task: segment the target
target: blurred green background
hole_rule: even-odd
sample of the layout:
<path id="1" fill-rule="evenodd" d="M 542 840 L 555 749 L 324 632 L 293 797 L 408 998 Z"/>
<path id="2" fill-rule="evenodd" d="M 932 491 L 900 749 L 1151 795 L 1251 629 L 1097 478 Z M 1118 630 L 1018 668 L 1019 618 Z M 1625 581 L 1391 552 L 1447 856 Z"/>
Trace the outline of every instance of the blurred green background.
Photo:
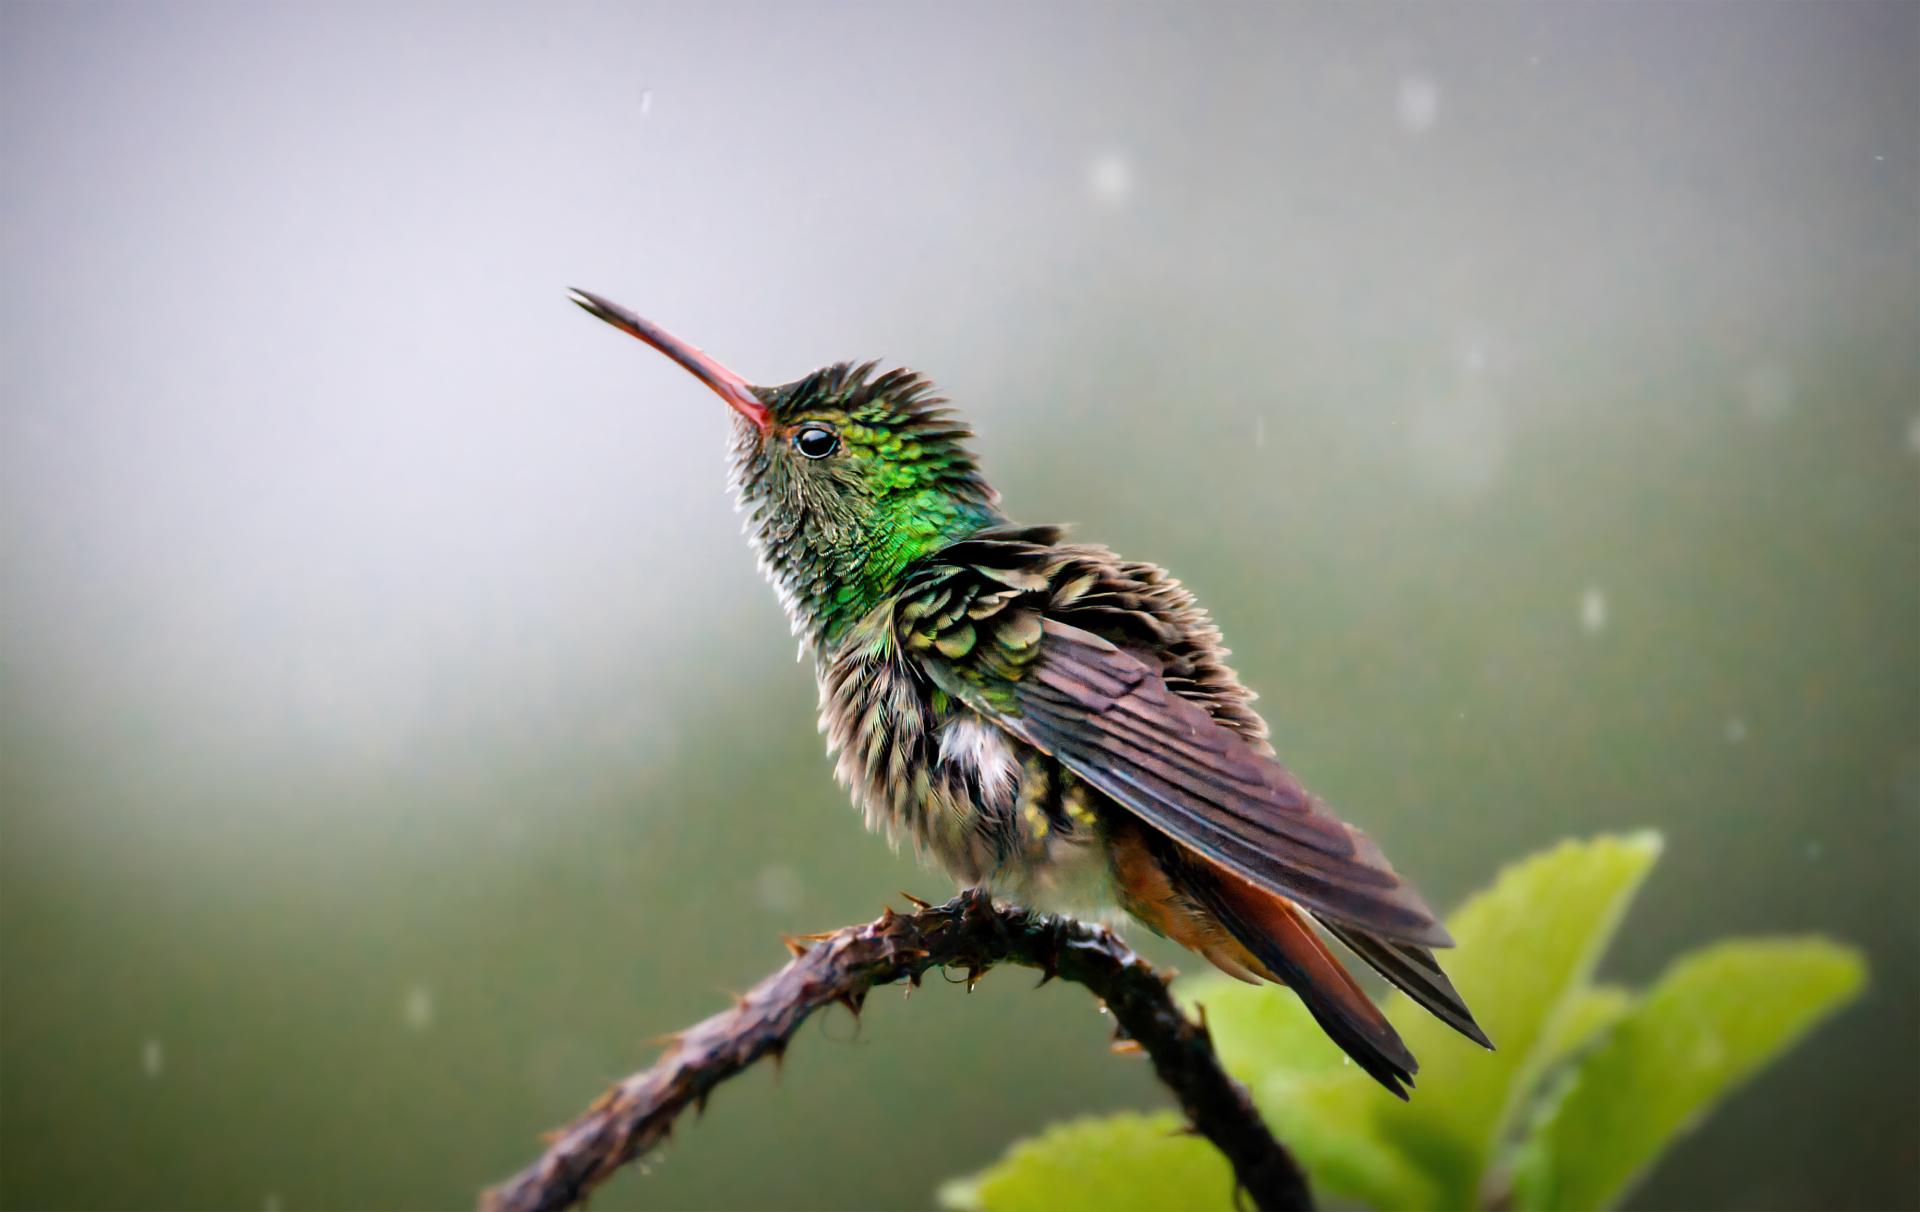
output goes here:
<path id="1" fill-rule="evenodd" d="M 1868 949 L 1873 988 L 1674 1153 L 1633 1201 L 1642 1208 L 1912 1207 L 1920 1202 L 1920 8 L 1907 4 L 1221 7 L 260 6 L 0 5 L 0 262 L 7 276 L 0 335 L 0 1203 L 10 1208 L 462 1207 L 651 1047 L 784 959 L 777 936 L 869 917 L 900 888 L 935 897 L 948 886 L 864 832 L 832 782 L 813 727 L 813 688 L 722 494 L 723 408 L 680 372 L 568 306 L 565 286 L 604 291 L 770 382 L 837 358 L 879 356 L 930 372 L 967 412 L 1010 511 L 1172 566 L 1214 609 L 1290 763 L 1446 906 L 1518 856 L 1564 835 L 1654 825 L 1671 846 L 1615 949 L 1611 975 L 1642 982 L 1678 950 L 1726 934 L 1826 931 Z M 910 1208 L 1048 1120 L 1164 1101 L 1144 1063 L 1110 1056 L 1090 998 L 1004 974 L 808 1025 L 780 1079 L 750 1073 L 650 1167 L 605 1189 L 596 1208 Z"/>

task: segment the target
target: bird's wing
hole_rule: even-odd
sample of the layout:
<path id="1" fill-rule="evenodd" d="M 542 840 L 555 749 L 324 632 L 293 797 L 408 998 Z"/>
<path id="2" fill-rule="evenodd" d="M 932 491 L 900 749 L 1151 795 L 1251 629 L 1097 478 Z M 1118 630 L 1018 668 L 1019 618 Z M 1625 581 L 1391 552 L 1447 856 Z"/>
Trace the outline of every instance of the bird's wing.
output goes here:
<path id="1" fill-rule="evenodd" d="M 897 640 L 940 689 L 1056 759 L 1145 823 L 1255 884 L 1298 903 L 1327 919 L 1424 947 L 1451 945 L 1443 926 L 1364 834 L 1336 818 L 1246 732 L 1218 720 L 1202 694 L 1176 692 L 1154 638 L 1155 619 L 1120 602 L 1088 603 L 1110 557 L 1102 549 L 1061 547 L 1047 541 L 997 540 L 956 543 L 910 579 L 894 607 Z"/>

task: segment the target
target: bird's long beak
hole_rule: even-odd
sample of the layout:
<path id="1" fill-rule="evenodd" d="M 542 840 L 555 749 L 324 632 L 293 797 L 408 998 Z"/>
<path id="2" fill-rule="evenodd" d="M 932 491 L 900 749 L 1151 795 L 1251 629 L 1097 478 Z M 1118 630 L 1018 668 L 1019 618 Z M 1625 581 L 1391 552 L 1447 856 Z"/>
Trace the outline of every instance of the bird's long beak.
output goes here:
<path id="1" fill-rule="evenodd" d="M 710 387 L 735 410 L 765 433 L 771 426 L 771 413 L 744 379 L 698 348 L 674 336 L 651 322 L 612 302 L 582 290 L 573 289 L 568 292 L 571 300 L 592 315 L 650 345 L 678 363 Z"/>

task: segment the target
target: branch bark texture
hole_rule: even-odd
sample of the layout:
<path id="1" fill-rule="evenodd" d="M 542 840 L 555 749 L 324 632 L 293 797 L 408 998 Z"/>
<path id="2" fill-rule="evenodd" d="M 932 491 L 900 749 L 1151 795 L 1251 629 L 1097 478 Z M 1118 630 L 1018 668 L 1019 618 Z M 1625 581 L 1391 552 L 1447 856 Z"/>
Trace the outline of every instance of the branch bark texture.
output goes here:
<path id="1" fill-rule="evenodd" d="M 1166 979 L 1106 929 L 993 904 L 986 896 L 969 891 L 938 907 L 922 904 L 910 915 L 888 911 L 873 922 L 788 942 L 796 957 L 725 1010 L 674 1036 L 654 1065 L 621 1081 L 552 1139 L 542 1158 L 481 1197 L 481 1212 L 557 1212 L 578 1203 L 619 1168 L 664 1143 L 681 1112 L 701 1107 L 716 1086 L 764 1057 L 780 1058 L 800 1025 L 814 1012 L 838 1002 L 857 1015 L 870 988 L 905 980 L 917 984 L 929 968 L 961 968 L 972 982 L 996 963 L 1011 962 L 1085 986 L 1107 1004 L 1119 1034 L 1146 1050 L 1160 1079 L 1173 1092 L 1196 1132 L 1210 1140 L 1230 1162 L 1239 1183 L 1259 1208 L 1279 1212 L 1312 1208 L 1310 1190 L 1296 1162 L 1271 1133 L 1241 1086 L 1222 1069 L 1203 1021 L 1190 1020 L 1171 998 Z"/>

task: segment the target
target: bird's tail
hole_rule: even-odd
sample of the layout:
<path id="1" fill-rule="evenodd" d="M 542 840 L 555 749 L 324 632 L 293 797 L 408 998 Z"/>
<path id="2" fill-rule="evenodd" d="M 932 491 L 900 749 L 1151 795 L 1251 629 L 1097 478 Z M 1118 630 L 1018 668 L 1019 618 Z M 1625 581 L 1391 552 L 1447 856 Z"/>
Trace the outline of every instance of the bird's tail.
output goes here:
<path id="1" fill-rule="evenodd" d="M 1490 1050 L 1494 1044 L 1476 1022 L 1469 1008 L 1429 949 L 1417 945 L 1372 935 L 1360 929 L 1322 920 L 1326 930 L 1414 1001 L 1467 1038 Z"/>
<path id="2" fill-rule="evenodd" d="M 1391 1024 L 1321 938 L 1305 910 L 1146 830 L 1117 830 L 1109 837 L 1116 881 L 1124 908 L 1154 931 L 1197 952 L 1228 974 L 1253 983 L 1264 979 L 1289 986 L 1329 1036 L 1358 1066 L 1404 1100 L 1418 1064 Z M 1473 1023 L 1463 1004 L 1425 949 L 1397 950 L 1366 935 L 1339 936 L 1398 984 L 1418 990 L 1415 997 L 1465 1032 Z"/>
<path id="3" fill-rule="evenodd" d="M 1390 1023 L 1318 935 L 1305 912 L 1286 899 L 1256 887 L 1221 870 L 1210 879 L 1189 880 L 1197 899 L 1246 955 L 1234 958 L 1240 965 L 1292 989 L 1327 1034 L 1352 1060 L 1391 1092 L 1404 1099 L 1419 1065 Z M 1232 973 L 1231 966 L 1215 963 Z"/>

